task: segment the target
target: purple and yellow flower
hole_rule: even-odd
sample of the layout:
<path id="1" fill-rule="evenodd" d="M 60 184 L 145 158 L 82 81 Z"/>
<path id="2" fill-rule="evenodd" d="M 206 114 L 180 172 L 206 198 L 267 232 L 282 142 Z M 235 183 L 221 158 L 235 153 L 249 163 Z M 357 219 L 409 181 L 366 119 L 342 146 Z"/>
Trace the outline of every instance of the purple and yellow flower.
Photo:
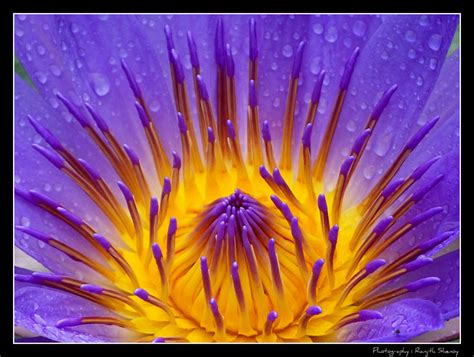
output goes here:
<path id="1" fill-rule="evenodd" d="M 36 335 L 61 342 L 264 342 L 407 341 L 427 332 L 442 329 L 446 321 L 459 316 L 459 254 L 456 243 L 459 233 L 459 52 L 447 53 L 458 22 L 458 15 L 356 16 L 206 16 L 202 15 L 148 16 L 15 16 L 15 53 L 31 78 L 32 85 L 18 77 L 15 84 L 15 245 L 30 258 L 18 255 L 15 282 L 15 325 Z"/>

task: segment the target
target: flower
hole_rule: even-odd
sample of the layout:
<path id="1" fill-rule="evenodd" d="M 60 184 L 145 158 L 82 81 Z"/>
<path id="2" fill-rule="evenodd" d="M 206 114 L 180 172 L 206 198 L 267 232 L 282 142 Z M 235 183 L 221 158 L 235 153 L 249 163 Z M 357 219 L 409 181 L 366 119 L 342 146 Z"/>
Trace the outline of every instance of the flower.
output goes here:
<path id="1" fill-rule="evenodd" d="M 457 24 L 457 16 L 120 16 L 15 16 L 16 53 L 33 80 L 34 88 L 17 77 L 15 118 L 16 246 L 42 265 L 38 271 L 17 267 L 15 278 L 15 324 L 54 341 L 81 342 L 133 341 L 148 342 L 211 341 L 242 342 L 405 341 L 443 326 L 445 321 L 459 315 L 459 254 L 451 243 L 459 237 L 459 158 L 458 53 L 445 57 Z"/>

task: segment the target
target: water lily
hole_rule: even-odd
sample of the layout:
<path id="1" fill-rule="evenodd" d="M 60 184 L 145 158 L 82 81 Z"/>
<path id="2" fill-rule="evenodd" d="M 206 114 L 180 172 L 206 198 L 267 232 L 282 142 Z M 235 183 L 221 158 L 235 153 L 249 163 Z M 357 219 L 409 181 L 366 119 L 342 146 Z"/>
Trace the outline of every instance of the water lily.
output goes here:
<path id="1" fill-rule="evenodd" d="M 33 82 L 15 78 L 15 218 L 16 228 L 15 325 L 35 335 L 61 342 L 295 342 L 407 341 L 434 330 L 442 330 L 446 321 L 459 316 L 459 254 L 456 243 L 459 233 L 459 53 L 447 54 L 459 19 L 456 15 L 258 16 L 174 15 L 15 16 L 15 53 Z"/>

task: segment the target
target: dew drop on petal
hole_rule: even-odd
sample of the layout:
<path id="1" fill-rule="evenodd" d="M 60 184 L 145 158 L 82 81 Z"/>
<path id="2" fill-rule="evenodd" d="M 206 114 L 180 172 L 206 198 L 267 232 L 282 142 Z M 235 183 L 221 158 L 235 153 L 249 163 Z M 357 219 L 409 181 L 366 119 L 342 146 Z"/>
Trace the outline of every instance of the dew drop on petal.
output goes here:
<path id="1" fill-rule="evenodd" d="M 360 20 L 357 20 L 353 25 L 352 30 L 355 35 L 361 37 L 366 33 L 367 26 L 364 21 Z"/>
<path id="2" fill-rule="evenodd" d="M 442 38 L 441 35 L 437 34 L 435 34 L 431 36 L 428 42 L 428 45 L 430 49 L 434 51 L 438 51 L 439 50 L 441 46 L 441 42 Z"/>
<path id="3" fill-rule="evenodd" d="M 324 35 L 325 40 L 330 43 L 335 43 L 338 38 L 338 31 L 336 27 L 332 26 L 328 28 Z"/>
<path id="4" fill-rule="evenodd" d="M 39 44 L 36 48 L 37 53 L 42 56 L 46 53 L 46 50 L 44 46 L 40 45 Z"/>
<path id="5" fill-rule="evenodd" d="M 323 33 L 324 29 L 323 25 L 319 23 L 315 23 L 312 28 L 314 33 L 319 35 Z"/>
<path id="6" fill-rule="evenodd" d="M 375 170 L 375 166 L 371 165 L 370 165 L 366 167 L 365 167 L 363 171 L 364 177 L 368 180 L 372 179 L 373 175 L 374 177 Z"/>
<path id="7" fill-rule="evenodd" d="M 51 187 L 52 188 L 50 184 L 47 183 L 47 185 L 46 183 L 43 187 L 43 189 L 47 192 L 51 191 Z"/>
<path id="8" fill-rule="evenodd" d="M 279 98 L 275 98 L 273 101 L 273 107 L 278 108 L 280 105 L 280 100 Z"/>
<path id="9" fill-rule="evenodd" d="M 409 30 L 407 31 L 406 31 L 404 36 L 406 41 L 412 43 L 416 41 L 416 35 L 414 31 L 410 30 Z"/>
<path id="10" fill-rule="evenodd" d="M 356 124 L 353 120 L 349 120 L 347 124 L 346 125 L 346 129 L 350 132 L 354 132 L 356 129 Z"/>
<path id="11" fill-rule="evenodd" d="M 22 226 L 29 227 L 30 225 L 30 219 L 27 217 L 21 217 L 20 222 Z"/>
<path id="12" fill-rule="evenodd" d="M 431 70 L 435 70 L 437 67 L 437 59 L 435 58 L 431 58 L 429 61 L 429 66 Z"/>
<path id="13" fill-rule="evenodd" d="M 420 26 L 427 26 L 429 23 L 429 19 L 427 15 L 424 15 L 420 16 L 420 17 L 418 22 Z"/>
<path id="14" fill-rule="evenodd" d="M 408 52 L 408 57 L 411 59 L 415 59 L 416 57 L 416 51 L 414 49 L 410 49 Z"/>
<path id="15" fill-rule="evenodd" d="M 39 83 L 44 84 L 47 82 L 47 77 L 45 73 L 40 71 L 39 71 L 35 73 L 35 76 L 39 82 Z"/>
<path id="16" fill-rule="evenodd" d="M 271 67 L 272 70 L 276 71 L 278 68 L 278 64 L 276 62 L 272 62 Z"/>
<path id="17" fill-rule="evenodd" d="M 416 84 L 419 86 L 422 86 L 424 83 L 423 77 L 419 76 L 418 76 L 416 80 Z"/>
<path id="18" fill-rule="evenodd" d="M 150 109 L 152 112 L 156 112 L 159 111 L 160 107 L 160 105 L 158 101 L 155 100 L 150 103 Z"/>
<path id="19" fill-rule="evenodd" d="M 388 53 L 385 51 L 384 50 L 381 54 L 381 58 L 384 60 L 387 60 L 389 57 Z"/>
<path id="20" fill-rule="evenodd" d="M 293 54 L 293 47 L 292 49 L 291 45 L 287 44 L 288 45 L 283 46 L 282 51 L 283 56 L 287 58 L 290 58 Z"/>
<path id="21" fill-rule="evenodd" d="M 50 70 L 53 75 L 57 77 L 59 77 L 60 76 L 62 72 L 59 66 L 55 64 L 54 64 L 50 66 Z"/>
<path id="22" fill-rule="evenodd" d="M 109 93 L 110 89 L 110 83 L 108 78 L 104 75 L 100 73 L 93 73 L 91 74 L 90 75 L 91 83 L 93 87 L 95 93 L 99 96 L 104 96 Z"/>
<path id="23" fill-rule="evenodd" d="M 375 146 L 374 151 L 375 154 L 380 157 L 384 157 L 388 152 L 392 146 L 393 141 L 394 137 L 393 132 L 388 132 L 384 134 L 384 135 L 380 137 Z"/>

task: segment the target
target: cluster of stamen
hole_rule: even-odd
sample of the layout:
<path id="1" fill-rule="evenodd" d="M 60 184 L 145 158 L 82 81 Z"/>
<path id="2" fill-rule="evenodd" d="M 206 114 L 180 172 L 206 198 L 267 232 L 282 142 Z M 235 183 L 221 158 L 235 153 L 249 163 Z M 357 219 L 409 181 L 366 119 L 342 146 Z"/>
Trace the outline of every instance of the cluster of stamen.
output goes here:
<path id="1" fill-rule="evenodd" d="M 169 26 L 165 30 L 181 146 L 181 157 L 173 151 L 171 161 L 163 146 L 147 103 L 131 70 L 123 60 L 122 67 L 129 84 L 150 150 L 162 191 L 159 199 L 151 193 L 158 184 L 149 182 L 147 172 L 131 147 L 119 144 L 105 120 L 91 105 L 85 104 L 86 111 L 59 94 L 61 101 L 94 141 L 120 178 L 119 186 L 125 205 L 113 194 L 109 185 L 87 161 L 77 158 L 32 116 L 30 123 L 53 150 L 34 144 L 35 149 L 83 189 L 108 218 L 128 249 L 119 248 L 84 220 L 42 193 L 15 189 L 19 196 L 69 225 L 94 249 L 100 253 L 100 262 L 46 234 L 29 227 L 17 226 L 19 230 L 45 243 L 97 272 L 106 282 L 104 286 L 60 275 L 36 272 L 31 275 L 17 275 L 17 280 L 48 286 L 74 294 L 104 306 L 117 313 L 116 317 L 84 316 L 58 321 L 58 329 L 87 324 L 103 324 L 120 326 L 142 334 L 139 340 L 152 342 L 205 340 L 226 341 L 333 340 L 339 328 L 355 322 L 383 318 L 380 313 L 372 309 L 379 304 L 438 282 L 437 277 L 428 277 L 382 293 L 377 289 L 397 277 L 431 262 L 424 254 L 450 237 L 453 232 L 446 232 L 412 248 L 389 263 L 379 258 L 384 251 L 418 225 L 442 211 L 437 206 L 398 224 L 399 219 L 441 180 L 442 175 L 410 194 L 405 194 L 440 157 L 434 158 L 419 166 L 405 179 L 392 180 L 409 155 L 437 122 L 437 117 L 425 124 L 409 141 L 392 164 L 361 203 L 351 208 L 343 209 L 345 193 L 379 119 L 397 88 L 393 86 L 384 92 L 368 119 L 366 126 L 356 139 L 349 155 L 342 164 L 334 191 L 321 194 L 324 174 L 333 138 L 359 52 L 355 49 L 346 64 L 332 112 L 318 153 L 313 156 L 311 139 L 325 74 L 322 70 L 317 78 L 308 108 L 295 165 L 291 139 L 294 129 L 294 114 L 305 43 L 301 42 L 296 49 L 284 115 L 281 155 L 277 164 L 267 119 L 261 122 L 258 101 L 258 59 L 256 24 L 253 18 L 250 22 L 247 125 L 246 141 L 239 136 L 236 102 L 236 80 L 231 45 L 225 44 L 223 22 L 218 20 L 216 35 L 217 99 L 213 106 L 201 72 L 196 43 L 189 31 L 187 35 L 199 128 L 195 130 L 183 69 Z M 293 182 L 293 169 L 298 174 Z"/>

